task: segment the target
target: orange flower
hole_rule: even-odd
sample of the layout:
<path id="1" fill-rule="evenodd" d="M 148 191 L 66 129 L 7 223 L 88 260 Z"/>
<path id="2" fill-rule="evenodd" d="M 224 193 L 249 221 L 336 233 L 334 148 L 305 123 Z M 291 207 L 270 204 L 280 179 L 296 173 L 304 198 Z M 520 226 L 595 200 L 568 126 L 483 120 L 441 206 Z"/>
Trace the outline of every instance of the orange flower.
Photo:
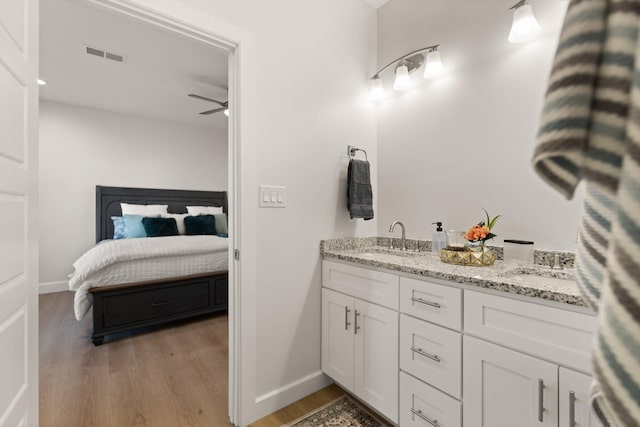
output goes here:
<path id="1" fill-rule="evenodd" d="M 487 226 L 474 225 L 465 233 L 464 238 L 470 241 L 474 242 L 485 239 L 489 235 L 490 231 Z"/>

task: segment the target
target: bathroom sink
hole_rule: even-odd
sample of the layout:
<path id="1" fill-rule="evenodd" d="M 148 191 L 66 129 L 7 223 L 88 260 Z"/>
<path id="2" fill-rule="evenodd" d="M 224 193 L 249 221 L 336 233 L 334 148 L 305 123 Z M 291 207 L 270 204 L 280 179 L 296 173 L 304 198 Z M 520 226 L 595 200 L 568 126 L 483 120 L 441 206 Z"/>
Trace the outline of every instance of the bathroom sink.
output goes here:
<path id="1" fill-rule="evenodd" d="M 363 249 L 359 251 L 358 256 L 370 259 L 379 259 L 382 257 L 388 257 L 409 258 L 413 258 L 418 257 L 424 255 L 419 252 L 415 252 L 411 250 L 402 251 L 399 249 L 392 249 L 381 247 L 369 247 Z"/>
<path id="2" fill-rule="evenodd" d="M 512 269 L 500 274 L 503 277 L 510 278 L 528 283 L 534 285 L 555 285 L 564 286 L 576 282 L 574 271 L 572 270 L 553 270 L 549 268 L 541 267 L 517 267 L 519 268 Z"/>

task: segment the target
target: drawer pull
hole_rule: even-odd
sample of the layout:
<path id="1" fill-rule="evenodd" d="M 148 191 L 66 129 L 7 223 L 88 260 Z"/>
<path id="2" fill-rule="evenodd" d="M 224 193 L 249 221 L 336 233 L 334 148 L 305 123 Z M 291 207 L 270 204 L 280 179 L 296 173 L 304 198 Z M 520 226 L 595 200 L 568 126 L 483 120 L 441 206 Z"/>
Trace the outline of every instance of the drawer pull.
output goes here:
<path id="1" fill-rule="evenodd" d="M 435 427 L 440 427 L 440 425 L 436 419 L 432 419 L 424 415 L 421 410 L 415 410 L 414 408 L 410 408 L 412 413 L 428 423 Z"/>
<path id="2" fill-rule="evenodd" d="M 416 297 L 411 297 L 411 300 L 422 304 L 437 308 L 441 308 L 441 306 L 439 303 L 426 300 Z"/>
<path id="3" fill-rule="evenodd" d="M 168 305 L 172 303 L 172 300 L 165 300 L 167 301 L 163 301 L 155 302 L 151 303 L 151 307 L 156 307 L 161 306 Z"/>
<path id="4" fill-rule="evenodd" d="M 345 308 L 345 330 L 347 330 L 351 323 L 348 320 L 348 315 L 350 311 L 348 307 L 346 305 Z"/>
<path id="5" fill-rule="evenodd" d="M 441 362 L 441 360 L 438 355 L 433 355 L 425 352 L 420 348 L 411 347 L 411 351 L 412 351 L 421 355 L 437 362 Z"/>
<path id="6" fill-rule="evenodd" d="M 570 390 L 569 395 L 569 427 L 573 427 L 576 425 L 575 414 L 575 407 L 576 399 L 575 392 Z"/>
<path id="7" fill-rule="evenodd" d="M 544 397 L 544 383 L 543 379 L 539 379 L 538 382 L 538 421 L 543 423 L 544 419 L 544 401 L 543 403 Z"/>
<path id="8" fill-rule="evenodd" d="M 360 326 L 358 326 L 358 316 L 360 316 L 360 312 L 359 314 L 357 310 L 355 310 L 355 323 L 354 334 L 357 335 L 358 331 L 360 328 Z"/>

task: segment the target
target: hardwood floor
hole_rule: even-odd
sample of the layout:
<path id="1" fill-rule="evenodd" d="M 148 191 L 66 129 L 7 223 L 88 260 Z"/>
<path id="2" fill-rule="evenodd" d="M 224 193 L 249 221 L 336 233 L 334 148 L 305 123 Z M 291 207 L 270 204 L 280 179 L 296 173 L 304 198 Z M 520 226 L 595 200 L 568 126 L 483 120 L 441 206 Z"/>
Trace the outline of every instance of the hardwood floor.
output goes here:
<path id="1" fill-rule="evenodd" d="M 138 426 L 167 427 L 230 426 L 228 419 L 228 323 L 226 314 L 215 315 L 133 333 L 121 334 L 114 339 L 109 337 L 102 346 L 94 347 L 89 338 L 91 331 L 91 313 L 78 323 L 73 314 L 73 292 L 40 295 L 40 427 L 121 427 Z"/>
<path id="2" fill-rule="evenodd" d="M 296 420 L 304 415 L 317 409 L 345 394 L 349 394 L 337 385 L 333 384 L 312 394 L 285 407 L 280 410 L 261 419 L 249 425 L 249 427 L 280 427 L 284 424 Z M 385 426 L 391 427 L 393 425 L 383 420 Z M 359 402 L 359 400 L 351 396 L 355 400 Z"/>
<path id="3" fill-rule="evenodd" d="M 248 426 L 251 427 L 280 427 L 282 424 L 290 422 L 334 400 L 345 393 L 341 388 L 333 384 L 287 406 L 274 413 L 256 421 Z"/>

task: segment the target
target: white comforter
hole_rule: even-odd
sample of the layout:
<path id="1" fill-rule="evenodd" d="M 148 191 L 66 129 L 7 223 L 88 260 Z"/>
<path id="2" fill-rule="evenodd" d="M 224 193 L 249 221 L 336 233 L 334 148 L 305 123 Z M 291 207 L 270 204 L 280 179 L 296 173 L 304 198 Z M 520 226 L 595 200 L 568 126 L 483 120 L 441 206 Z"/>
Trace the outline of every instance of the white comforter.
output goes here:
<path id="1" fill-rule="evenodd" d="M 78 320 L 82 319 L 92 305 L 92 297 L 87 291 L 92 288 L 150 280 L 184 276 L 195 274 L 228 270 L 228 239 L 209 235 L 199 236 L 177 236 L 146 238 L 126 239 L 107 241 L 97 245 L 82 255 L 73 265 L 75 271 L 70 276 L 69 286 L 70 290 L 76 291 L 74 305 L 75 316 Z"/>

